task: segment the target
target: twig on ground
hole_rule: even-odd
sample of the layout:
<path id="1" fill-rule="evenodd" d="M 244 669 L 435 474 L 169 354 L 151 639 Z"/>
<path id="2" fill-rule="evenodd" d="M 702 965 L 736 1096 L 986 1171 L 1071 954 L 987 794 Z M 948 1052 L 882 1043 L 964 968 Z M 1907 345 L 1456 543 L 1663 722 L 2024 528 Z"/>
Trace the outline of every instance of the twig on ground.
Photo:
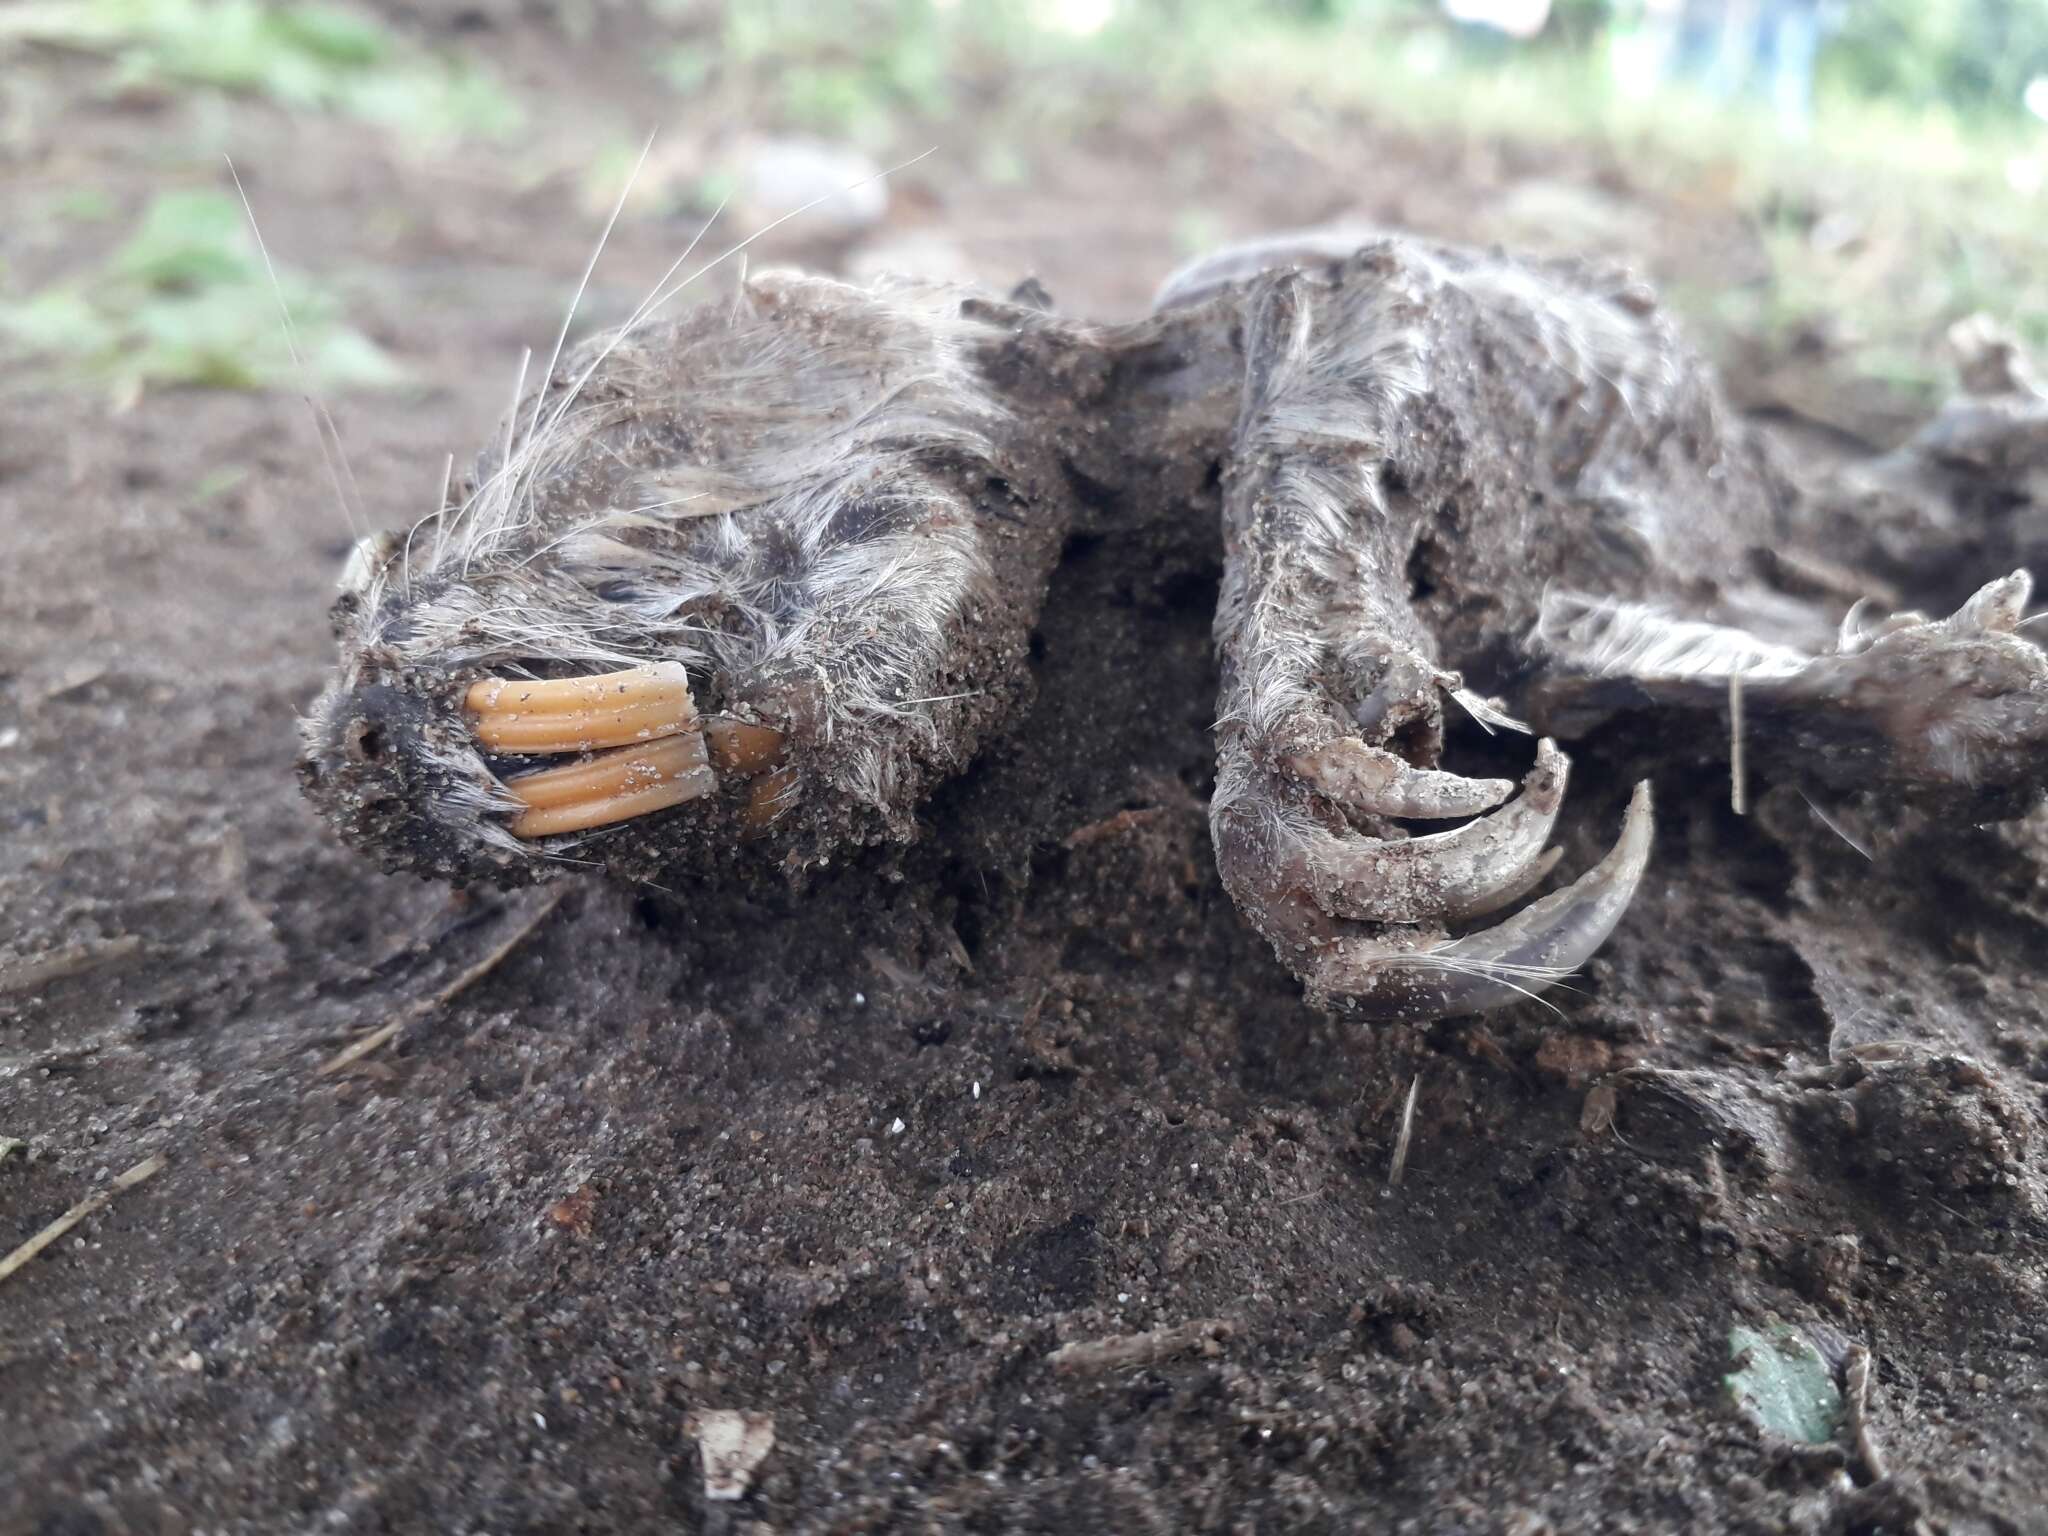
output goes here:
<path id="1" fill-rule="evenodd" d="M 1744 728 L 1744 703 L 1741 671 L 1730 672 L 1728 683 L 1731 753 L 1731 810 L 1738 816 L 1747 815 L 1747 797 Z"/>
<path id="2" fill-rule="evenodd" d="M 1419 1071 L 1412 1080 L 1405 1101 L 1388 1181 L 1388 1189 L 1397 1188 L 1402 1180 L 1411 1144 L 1415 1112 L 1419 1090 L 1420 1076 Z"/>
<path id="3" fill-rule="evenodd" d="M 1848 1420 L 1853 1454 L 1860 1463 L 1867 1483 L 1879 1481 L 1886 1475 L 1883 1457 L 1870 1430 L 1867 1413 L 1873 1358 L 1868 1348 L 1860 1343 L 1851 1346 L 1844 1367 Z"/>
<path id="4" fill-rule="evenodd" d="M 77 943 L 18 963 L 0 974 L 0 994 L 32 991 L 44 985 L 126 958 L 141 947 L 142 939 L 135 935 L 123 935 L 93 943 Z"/>
<path id="5" fill-rule="evenodd" d="M 1080 827 L 1069 833 L 1062 841 L 1062 847 L 1071 851 L 1116 838 L 1156 821 L 1167 815 L 1166 809 L 1161 807 L 1148 807 L 1119 811 L 1101 820 Z"/>
<path id="6" fill-rule="evenodd" d="M 1069 1343 L 1051 1352 L 1046 1359 L 1055 1371 L 1065 1374 L 1093 1374 L 1135 1366 L 1148 1365 L 1194 1349 L 1212 1355 L 1220 1352 L 1219 1342 L 1231 1335 L 1234 1326 L 1226 1319 L 1210 1317 L 1145 1332 Z"/>
<path id="7" fill-rule="evenodd" d="M 107 1187 L 81 1200 L 0 1260 L 0 1283 L 4 1281 L 52 1243 L 110 1202 L 114 1196 L 151 1178 L 167 1165 L 164 1154 L 155 1154 L 115 1177 Z"/>
<path id="8" fill-rule="evenodd" d="M 328 1076 L 347 1068 L 385 1045 L 409 1024 L 436 1011 L 496 969 L 554 912 L 568 892 L 558 889 L 497 946 L 433 994 L 404 1006 L 393 1019 L 343 1048 L 318 1069 L 318 1076 Z"/>

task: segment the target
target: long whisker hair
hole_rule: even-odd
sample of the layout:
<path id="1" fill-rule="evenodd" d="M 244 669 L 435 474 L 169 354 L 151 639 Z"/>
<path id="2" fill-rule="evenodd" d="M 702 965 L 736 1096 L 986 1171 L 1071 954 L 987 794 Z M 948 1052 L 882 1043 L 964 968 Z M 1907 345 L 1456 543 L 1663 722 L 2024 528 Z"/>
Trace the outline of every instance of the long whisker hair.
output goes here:
<path id="1" fill-rule="evenodd" d="M 1569 967 L 1511 962 L 1456 955 L 1437 949 L 1385 956 L 1384 963 L 1392 966 L 1444 972 L 1494 982 L 1538 1003 L 1560 1017 L 1563 1012 L 1541 992 L 1556 986 L 1574 973 Z"/>
<path id="2" fill-rule="evenodd" d="M 223 156 L 245 213 L 280 314 L 287 350 L 299 380 L 301 394 L 313 419 L 321 456 L 341 510 L 356 541 L 365 536 L 365 524 L 359 512 L 360 494 L 337 426 L 330 412 L 316 394 L 311 374 L 299 345 L 296 325 L 249 197 L 231 157 Z"/>
<path id="3" fill-rule="evenodd" d="M 538 429 L 545 391 L 558 364 L 579 307 L 596 267 L 643 169 L 655 142 L 657 131 L 649 134 L 631 171 L 623 184 L 569 303 L 546 367 L 540 377 L 542 385 L 536 395 L 533 414 L 528 427 L 527 438 L 529 443 Z"/>
<path id="4" fill-rule="evenodd" d="M 533 489 L 539 467 L 546 463 L 557 434 L 577 407 L 585 388 L 620 346 L 638 334 L 666 305 L 717 267 L 743 254 L 768 234 L 826 202 L 915 165 L 936 151 L 929 148 L 909 159 L 811 199 L 772 220 L 677 278 L 728 205 L 721 201 L 624 322 L 613 330 L 551 406 L 545 401 L 554 368 L 542 380 L 524 439 L 508 430 L 500 461 L 451 514 L 466 573 L 476 555 L 526 524 L 519 507 Z"/>

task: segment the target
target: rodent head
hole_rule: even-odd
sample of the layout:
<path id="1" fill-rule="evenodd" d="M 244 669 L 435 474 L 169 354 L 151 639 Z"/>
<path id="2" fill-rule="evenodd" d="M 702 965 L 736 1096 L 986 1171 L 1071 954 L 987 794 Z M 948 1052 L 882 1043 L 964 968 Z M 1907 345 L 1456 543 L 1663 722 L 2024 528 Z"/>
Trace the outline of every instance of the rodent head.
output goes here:
<path id="1" fill-rule="evenodd" d="M 866 818 L 901 818 L 882 748 L 860 723 L 881 717 L 919 727 L 902 703 L 946 692 L 920 671 L 929 639 L 968 610 L 988 571 L 960 486 L 988 478 L 986 431 L 997 414 L 966 356 L 985 328 L 960 318 L 958 299 L 771 275 L 746 287 L 741 306 L 701 310 L 669 326 L 592 338 L 527 400 L 466 482 L 409 532 L 365 539 L 348 558 L 334 612 L 341 665 L 305 720 L 301 773 L 310 796 L 346 838 L 386 864 L 455 879 L 528 880 L 586 844 L 608 870 L 641 878 L 732 860 L 733 845 L 769 831 L 805 836 L 807 858 Z M 824 814 L 805 781 L 875 802 Z M 835 650 L 856 620 L 864 648 L 842 661 Z M 694 800 L 687 818 L 652 814 Z"/>

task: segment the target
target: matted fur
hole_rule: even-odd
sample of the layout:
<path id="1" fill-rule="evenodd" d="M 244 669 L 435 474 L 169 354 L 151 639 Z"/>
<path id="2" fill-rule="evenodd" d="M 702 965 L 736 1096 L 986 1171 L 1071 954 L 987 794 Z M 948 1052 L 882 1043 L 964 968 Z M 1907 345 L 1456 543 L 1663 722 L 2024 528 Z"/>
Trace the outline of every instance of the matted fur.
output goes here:
<path id="1" fill-rule="evenodd" d="M 1360 562 L 1368 524 L 1387 514 L 1377 477 L 1399 410 L 1424 384 L 1425 362 L 1418 322 L 1427 292 L 1378 283 L 1334 292 L 1327 315 L 1308 302 L 1292 307 L 1267 370 L 1248 385 L 1238 431 L 1237 472 L 1248 480 L 1233 493 L 1256 498 L 1256 511 L 1227 558 L 1213 631 L 1227 672 L 1218 707 L 1219 736 L 1244 742 L 1249 750 L 1220 752 L 1211 821 L 1237 814 L 1276 751 L 1301 751 L 1336 733 L 1325 676 L 1362 635 L 1355 619 L 1381 605 L 1379 574 Z M 1331 836 L 1296 803 L 1254 796 L 1263 839 L 1276 859 L 1293 847 L 1315 853 Z"/>
<path id="2" fill-rule="evenodd" d="M 343 673 L 312 712 L 309 742 L 330 728 L 326 717 L 366 675 L 393 670 L 408 678 L 568 674 L 658 659 L 680 661 L 735 705 L 768 681 L 815 675 L 839 788 L 879 808 L 895 797 L 895 758 L 860 729 L 880 721 L 932 742 L 939 673 L 958 631 L 987 595 L 990 572 L 977 522 L 960 488 L 995 472 L 990 434 L 1004 415 L 969 357 L 986 328 L 961 317 L 958 293 L 904 282 L 863 290 L 813 277 L 771 273 L 747 283 L 736 306 L 701 310 L 677 323 L 596 337 L 566 358 L 556 378 L 516 410 L 500 443 L 479 461 L 470 493 L 404 535 L 360 550 L 348 576 L 359 597 L 345 624 Z M 508 801 L 473 750 L 451 741 L 439 747 L 451 790 L 432 816 L 527 858 L 543 855 L 487 819 Z"/>
<path id="3" fill-rule="evenodd" d="M 399 865 L 462 878 L 520 878 L 579 851 L 627 878 L 799 875 L 851 844 L 914 835 L 918 803 L 1015 712 L 1052 567 L 1068 531 L 1155 520 L 1144 536 L 1202 541 L 1200 509 L 1221 507 L 1222 571 L 1214 629 L 1221 675 L 1211 826 L 1227 890 L 1318 999 L 1397 1019 L 1492 1007 L 1542 988 L 1585 960 L 1618 922 L 1650 856 L 1648 783 L 1637 785 L 1612 852 L 1567 887 L 1540 896 L 1569 761 L 1548 741 L 1523 785 L 1440 769 L 1446 697 L 1489 726 L 1526 727 L 1464 681 L 1548 709 L 1530 681 L 1631 679 L 1661 701 L 1702 708 L 1738 674 L 1787 717 L 1852 716 L 1853 760 L 1914 782 L 2025 778 L 2048 669 L 2018 632 L 2025 578 L 2003 578 L 1942 625 L 1847 626 L 1834 653 L 1789 624 L 1796 646 L 1681 614 L 1785 616 L 1751 580 L 1794 494 L 1729 421 L 1711 382 L 1642 288 L 1614 269 L 1355 237 L 1282 236 L 1182 270 L 1150 320 L 1105 326 L 933 285 L 770 276 L 743 285 L 738 301 L 656 327 L 635 321 L 574 351 L 513 413 L 460 492 L 403 536 L 363 541 L 343 578 L 341 671 L 307 722 L 306 780 L 349 836 Z M 684 664 L 697 708 L 780 732 L 775 781 L 726 781 L 687 808 L 565 837 L 514 838 L 502 779 L 525 766 L 481 757 L 459 701 L 477 678 L 581 676 L 652 660 Z M 1480 821 L 1424 839 L 1404 819 L 1477 815 Z M 379 758 L 371 733 L 388 723 L 397 744 Z M 1535 898 L 1491 926 L 1454 929 Z M 766 823 L 754 795 L 791 814 Z"/>

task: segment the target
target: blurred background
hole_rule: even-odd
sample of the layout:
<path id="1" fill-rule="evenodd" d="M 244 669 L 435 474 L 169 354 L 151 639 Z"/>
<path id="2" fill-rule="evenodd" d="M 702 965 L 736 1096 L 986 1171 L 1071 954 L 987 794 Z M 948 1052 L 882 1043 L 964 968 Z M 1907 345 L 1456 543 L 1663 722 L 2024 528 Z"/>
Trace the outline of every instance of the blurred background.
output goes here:
<path id="1" fill-rule="evenodd" d="M 768 234 L 745 259 L 801 262 L 855 275 L 888 267 L 1006 287 L 1033 273 L 1067 309 L 1133 313 L 1171 265 L 1212 242 L 1277 227 L 1345 220 L 1528 248 L 1613 255 L 1646 271 L 1726 366 L 1739 401 L 1877 444 L 1897 438 L 1950 384 L 1942 338 L 1953 321 L 1987 310 L 2036 347 L 2048 342 L 2048 16 L 2039 0 L 767 0 L 459 0 L 302 4 L 281 0 L 15 0 L 0 9 L 0 158 L 8 216 L 0 236 L 0 337 L 12 393 L 60 391 L 117 412 L 165 391 L 278 391 L 293 380 L 276 304 L 222 158 L 232 154 L 264 228 L 311 374 L 324 395 L 441 402 L 446 445 L 464 454 L 508 393 L 522 347 L 544 351 L 613 203 L 654 135 L 578 324 L 619 320 L 718 207 L 699 254 L 715 255 L 790 210 L 928 150 L 913 166 L 828 200 Z M 381 410 L 340 410 L 376 439 Z M 737 259 L 706 275 L 707 295 L 738 275 Z"/>

